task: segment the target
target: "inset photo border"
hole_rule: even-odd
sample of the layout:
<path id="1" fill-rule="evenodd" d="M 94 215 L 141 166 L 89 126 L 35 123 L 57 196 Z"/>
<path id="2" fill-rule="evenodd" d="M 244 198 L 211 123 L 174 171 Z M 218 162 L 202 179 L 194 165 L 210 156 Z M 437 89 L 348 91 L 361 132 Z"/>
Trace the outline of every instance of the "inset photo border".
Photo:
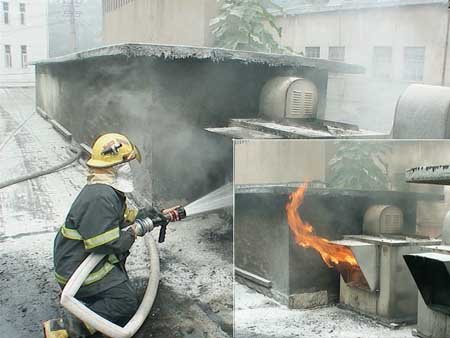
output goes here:
<path id="1" fill-rule="evenodd" d="M 445 311 L 450 311 L 450 269 L 450 246 L 450 217 L 450 142 L 443 140 L 236 140 L 234 144 L 234 251 L 235 273 L 235 338 L 264 337 L 378 337 L 399 338 L 412 337 L 413 333 L 425 335 L 434 328 L 428 318 L 440 318 L 445 326 Z"/>

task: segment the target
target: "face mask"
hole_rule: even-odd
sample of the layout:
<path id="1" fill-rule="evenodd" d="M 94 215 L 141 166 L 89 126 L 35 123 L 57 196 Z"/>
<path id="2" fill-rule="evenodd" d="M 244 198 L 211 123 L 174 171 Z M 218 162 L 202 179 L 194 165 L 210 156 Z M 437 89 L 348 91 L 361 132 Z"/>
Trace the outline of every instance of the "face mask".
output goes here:
<path id="1" fill-rule="evenodd" d="M 115 189 L 125 193 L 130 193 L 134 191 L 133 176 L 130 164 L 127 162 L 122 164 L 121 164 L 114 167 L 116 174 L 116 176 L 114 182 L 110 184 Z"/>

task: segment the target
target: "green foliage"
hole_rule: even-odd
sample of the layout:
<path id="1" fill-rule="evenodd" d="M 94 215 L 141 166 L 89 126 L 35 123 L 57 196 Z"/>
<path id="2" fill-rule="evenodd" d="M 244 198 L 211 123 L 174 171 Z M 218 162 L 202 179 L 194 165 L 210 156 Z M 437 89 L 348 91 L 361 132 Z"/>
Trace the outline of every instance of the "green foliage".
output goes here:
<path id="1" fill-rule="evenodd" d="M 274 33 L 280 39 L 283 30 L 277 25 L 275 17 L 270 10 L 283 11 L 282 7 L 275 4 L 270 0 L 219 0 L 221 3 L 218 16 L 214 18 L 210 21 L 210 25 L 215 42 L 214 43 L 216 47 L 231 49 L 278 53 L 288 52 L 290 50 L 281 46 L 274 37 Z"/>
<path id="2" fill-rule="evenodd" d="M 330 173 L 329 183 L 331 187 L 344 189 L 367 190 L 387 190 L 390 182 L 387 173 L 388 169 L 388 165 L 385 161 L 385 157 L 391 150 L 390 145 L 385 142 L 360 142 L 353 141 L 349 142 L 336 142 L 337 150 L 333 158 L 329 161 Z"/>

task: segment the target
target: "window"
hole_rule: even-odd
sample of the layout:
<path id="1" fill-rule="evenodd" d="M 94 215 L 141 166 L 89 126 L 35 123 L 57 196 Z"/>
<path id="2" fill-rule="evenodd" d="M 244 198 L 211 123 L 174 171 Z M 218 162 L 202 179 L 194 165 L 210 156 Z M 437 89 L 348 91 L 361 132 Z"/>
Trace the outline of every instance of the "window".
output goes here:
<path id="1" fill-rule="evenodd" d="M 21 48 L 21 62 L 22 68 L 27 68 L 28 59 L 27 52 L 27 47 L 26 45 L 22 45 Z"/>
<path id="2" fill-rule="evenodd" d="M 305 55 L 306 57 L 315 58 L 320 58 L 320 47 L 305 47 Z"/>
<path id="3" fill-rule="evenodd" d="M 7 2 L 3 2 L 3 18 L 4 24 L 9 24 L 9 3 Z"/>
<path id="4" fill-rule="evenodd" d="M 390 79 L 392 71 L 392 47 L 374 47 L 373 62 L 373 76 L 377 78 L 386 79 Z"/>
<path id="5" fill-rule="evenodd" d="M 338 61 L 343 62 L 345 59 L 345 47 L 336 47 L 332 46 L 334 47 L 329 47 L 329 55 L 328 59 L 334 61 Z"/>
<path id="6" fill-rule="evenodd" d="M 5 58 L 5 67 L 7 68 L 11 68 L 12 66 L 11 48 L 11 46 L 10 45 L 6 45 L 4 46 Z"/>
<path id="7" fill-rule="evenodd" d="M 26 7 L 25 3 L 20 3 L 20 20 L 22 25 L 25 25 L 25 17 Z"/>
<path id="8" fill-rule="evenodd" d="M 404 79 L 410 81 L 421 81 L 423 80 L 425 52 L 425 47 L 405 47 L 404 52 Z"/>

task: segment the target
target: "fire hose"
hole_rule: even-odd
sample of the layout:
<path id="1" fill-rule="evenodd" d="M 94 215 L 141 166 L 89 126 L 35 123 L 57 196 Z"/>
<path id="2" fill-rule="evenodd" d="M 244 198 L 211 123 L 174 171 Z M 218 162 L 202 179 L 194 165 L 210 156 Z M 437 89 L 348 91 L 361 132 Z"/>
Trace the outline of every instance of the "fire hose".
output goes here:
<path id="1" fill-rule="evenodd" d="M 30 174 L 4 181 L 0 183 L 0 189 L 19 183 L 39 177 L 53 173 L 62 169 L 68 166 L 79 159 L 82 154 L 81 148 L 78 148 L 74 151 L 74 155 L 70 158 L 62 163 L 44 170 L 38 171 Z"/>
<path id="2" fill-rule="evenodd" d="M 92 311 L 85 305 L 74 297 L 88 276 L 102 260 L 106 256 L 102 254 L 92 253 L 85 259 L 70 278 L 63 290 L 60 303 L 65 308 L 76 317 L 83 322 L 98 331 L 109 337 L 116 338 L 130 338 L 138 331 L 147 317 L 151 309 L 157 293 L 160 275 L 159 252 L 155 241 L 149 232 L 160 222 L 161 226 L 159 238 L 159 243 L 164 242 L 165 238 L 166 229 L 168 222 L 180 221 L 186 217 L 186 213 L 183 207 L 180 206 L 173 208 L 162 211 L 166 220 L 162 220 L 161 217 L 149 218 L 142 220 L 136 220 L 135 227 L 137 236 L 143 236 L 149 234 L 145 238 L 150 258 L 150 272 L 147 287 L 144 296 L 138 309 L 135 314 L 123 328 L 109 321 Z"/>

